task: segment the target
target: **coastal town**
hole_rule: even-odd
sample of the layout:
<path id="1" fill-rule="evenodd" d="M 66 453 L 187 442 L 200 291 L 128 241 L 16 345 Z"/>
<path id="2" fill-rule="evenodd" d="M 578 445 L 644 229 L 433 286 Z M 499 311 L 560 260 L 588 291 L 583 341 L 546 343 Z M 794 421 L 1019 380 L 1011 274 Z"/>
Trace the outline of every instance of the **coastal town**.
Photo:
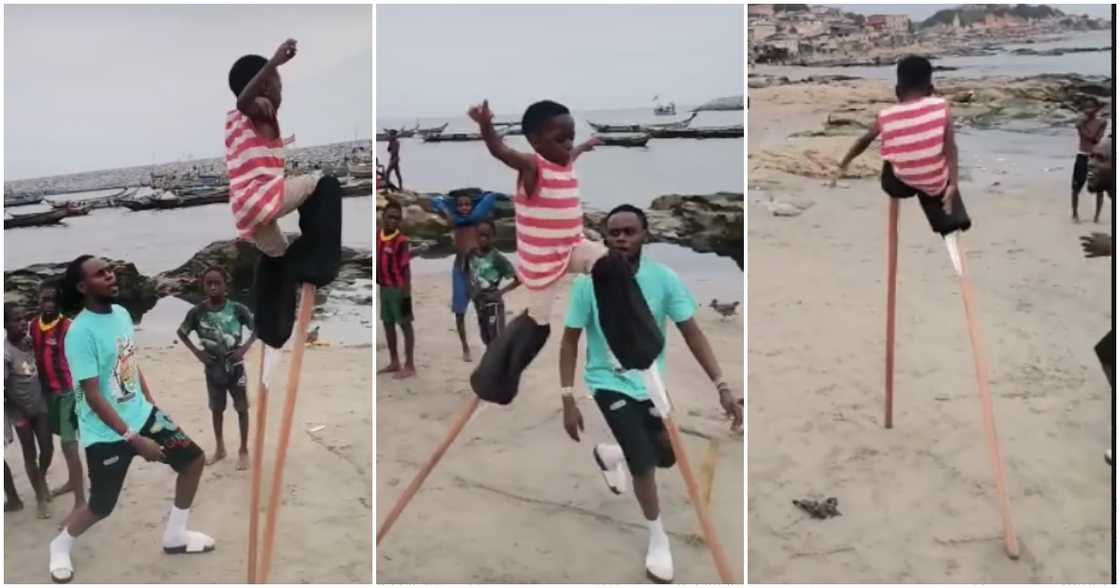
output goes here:
<path id="1" fill-rule="evenodd" d="M 833 6 L 752 4 L 748 8 L 748 42 L 750 63 L 792 65 L 837 66 L 877 65 L 893 62 L 902 53 L 919 53 L 931 56 L 966 55 L 985 55 L 1000 50 L 999 43 L 1035 43 L 1081 31 L 1109 30 L 1109 21 L 1084 15 L 1070 15 L 1049 6 L 1007 5 L 970 5 L 940 11 L 920 22 L 912 21 L 908 15 L 887 13 L 866 15 L 845 12 Z M 1033 50 L 1019 49 L 1028 55 Z"/>

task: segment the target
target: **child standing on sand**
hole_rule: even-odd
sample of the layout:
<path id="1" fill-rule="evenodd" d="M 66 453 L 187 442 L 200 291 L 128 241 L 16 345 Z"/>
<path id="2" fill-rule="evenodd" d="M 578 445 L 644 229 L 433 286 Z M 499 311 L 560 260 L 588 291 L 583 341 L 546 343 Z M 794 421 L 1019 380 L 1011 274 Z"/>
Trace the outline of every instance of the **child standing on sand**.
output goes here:
<path id="1" fill-rule="evenodd" d="M 457 194 L 452 193 L 452 198 L 439 197 L 433 200 L 433 206 L 453 225 L 453 241 L 456 252 L 452 267 L 452 298 L 451 307 L 455 318 L 457 332 L 462 346 L 462 357 L 465 362 L 472 361 L 470 348 L 466 333 L 465 317 L 471 298 L 470 280 L 467 265 L 471 255 L 478 245 L 480 223 L 489 216 L 497 197 L 497 193 L 488 193 L 482 196 L 477 203 L 472 195 L 463 193 Z"/>
<path id="2" fill-rule="evenodd" d="M 256 340 L 252 314 L 246 306 L 227 299 L 228 280 L 224 271 L 213 266 L 203 271 L 200 277 L 201 286 L 206 298 L 188 312 L 178 330 L 178 336 L 187 348 L 203 365 L 216 443 L 216 449 L 206 464 L 210 465 L 226 457 L 223 432 L 223 417 L 227 402 L 227 393 L 232 398 L 239 422 L 240 442 L 236 470 L 246 470 L 250 467 L 247 446 L 249 420 L 246 375 L 244 365 L 244 356 Z M 197 333 L 201 347 L 195 345 L 190 337 L 191 333 Z M 242 344 L 242 338 L 245 331 L 250 334 Z"/>
<path id="3" fill-rule="evenodd" d="M 1079 144 L 1074 166 L 1071 184 L 1071 197 L 1072 219 L 1075 223 L 1080 221 L 1078 207 L 1078 203 L 1080 192 L 1085 185 L 1089 174 L 1089 157 L 1103 137 L 1108 127 L 1108 120 L 1098 116 L 1103 106 L 1097 99 L 1091 97 L 1086 100 L 1084 113 L 1078 120 L 1076 124 Z M 1094 217 L 1094 223 L 1099 223 L 1099 218 L 1103 203 L 1103 192 L 1096 191 L 1096 205 Z M 1090 192 L 1094 191 L 1090 185 Z"/>
<path id="4" fill-rule="evenodd" d="M 48 406 L 42 388 L 33 351 L 27 333 L 27 324 L 23 315 L 13 306 L 5 304 L 4 309 L 5 346 L 4 353 L 4 391 L 6 412 L 12 417 L 22 450 L 27 474 L 36 495 L 39 518 L 50 518 L 50 498 L 46 483 L 45 474 L 52 458 L 53 446 L 48 418 Z"/>
<path id="5" fill-rule="evenodd" d="M 634 269 L 623 256 L 610 255 L 603 243 L 585 240 L 579 183 L 572 167 L 574 160 L 600 143 L 597 138 L 574 146 L 575 122 L 566 106 L 547 100 L 529 105 L 522 118 L 522 129 L 534 152 L 528 155 L 507 146 L 495 128 L 488 101 L 469 109 L 468 115 L 477 123 L 491 155 L 517 172 L 515 211 L 517 243 L 517 272 L 521 283 L 529 290 L 529 306 L 487 350 L 471 378 L 472 388 L 480 398 L 502 404 L 513 401 L 522 371 L 531 363 L 549 336 L 552 310 L 563 277 L 569 273 L 592 274 L 596 296 L 604 310 L 600 323 L 613 353 L 626 369 L 649 369 L 665 343 L 634 278 Z M 562 390 L 563 395 L 570 395 L 572 390 Z"/>
<path id="6" fill-rule="evenodd" d="M 899 104 L 880 111 L 874 124 L 852 147 L 840 163 L 837 177 L 842 176 L 850 162 L 864 152 L 877 137 L 882 136 L 881 154 L 884 163 L 881 179 L 883 189 L 893 198 L 908 198 L 916 195 L 934 231 L 944 235 L 957 230 L 967 230 L 971 225 L 959 194 L 959 165 L 952 118 L 947 100 L 933 95 L 932 64 L 924 57 L 910 56 L 898 62 L 896 93 Z"/>
<path id="7" fill-rule="evenodd" d="M 488 346 L 505 328 L 505 312 L 504 295 L 518 287 L 520 282 L 512 265 L 504 255 L 491 245 L 496 230 L 493 221 L 486 220 L 480 223 L 478 231 L 478 245 L 468 259 L 471 293 L 478 319 L 481 337 L 484 345 Z M 512 281 L 502 288 L 501 282 L 507 279 Z"/>
<path id="8" fill-rule="evenodd" d="M 414 333 L 412 322 L 411 283 L 409 241 L 400 229 L 402 209 L 399 203 L 390 200 L 382 210 L 378 242 L 377 282 L 380 314 L 390 355 L 390 364 L 377 373 L 394 373 L 397 380 L 415 376 L 414 351 Z M 405 340 L 405 363 L 402 370 L 398 354 L 396 329 L 399 324 Z"/>

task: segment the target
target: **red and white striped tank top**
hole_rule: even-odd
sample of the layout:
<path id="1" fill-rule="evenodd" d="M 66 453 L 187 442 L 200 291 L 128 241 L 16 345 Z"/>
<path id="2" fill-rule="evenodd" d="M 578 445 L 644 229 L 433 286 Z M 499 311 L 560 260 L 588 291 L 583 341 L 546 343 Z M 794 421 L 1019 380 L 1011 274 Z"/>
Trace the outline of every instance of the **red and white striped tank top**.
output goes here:
<path id="1" fill-rule="evenodd" d="M 904 183 L 928 195 L 935 196 L 942 194 L 947 186 L 949 178 L 948 167 L 944 150 L 946 124 L 949 118 L 949 106 L 945 99 L 937 97 L 927 97 L 920 100 L 896 105 L 882 110 L 877 117 L 882 140 L 881 153 L 883 159 L 891 163 L 895 176 Z"/>
<path id="2" fill-rule="evenodd" d="M 258 227 L 275 219 L 280 212 L 284 193 L 284 169 L 283 139 L 279 135 L 273 140 L 266 140 L 257 133 L 250 118 L 236 109 L 227 113 L 225 128 L 226 159 L 230 184 L 230 204 L 238 234 L 244 238 L 250 237 Z"/>
<path id="3" fill-rule="evenodd" d="M 519 180 L 515 199 L 518 275 L 522 283 L 530 290 L 540 290 L 552 285 L 566 273 L 573 246 L 583 240 L 583 223 L 582 206 L 577 179 L 571 166 L 560 166 L 548 161 L 536 153 L 538 173 L 537 192 L 528 196 Z"/>

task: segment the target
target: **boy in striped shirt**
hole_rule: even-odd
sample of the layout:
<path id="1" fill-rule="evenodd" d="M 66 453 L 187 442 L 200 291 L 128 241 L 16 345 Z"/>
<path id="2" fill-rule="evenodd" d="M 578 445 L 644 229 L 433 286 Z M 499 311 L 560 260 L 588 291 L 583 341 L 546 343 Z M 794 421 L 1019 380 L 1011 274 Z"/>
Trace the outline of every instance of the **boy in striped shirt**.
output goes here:
<path id="1" fill-rule="evenodd" d="M 471 377 L 472 388 L 481 399 L 506 405 L 515 397 L 521 375 L 548 339 L 553 305 L 566 273 L 591 274 L 600 307 L 610 310 L 600 322 L 611 350 L 624 369 L 649 369 L 665 343 L 634 278 L 635 269 L 624 256 L 609 254 L 603 243 L 585 239 L 579 184 L 571 164 L 583 153 L 601 143 L 595 138 L 575 146 L 575 123 L 567 106 L 547 100 L 531 104 L 522 116 L 522 129 L 534 153 L 523 153 L 507 146 L 494 126 L 488 101 L 469 109 L 468 115 L 477 123 L 490 154 L 516 172 L 515 225 L 517 244 L 517 276 L 528 291 L 528 309 L 514 320 L 502 334 L 488 346 L 479 365 Z M 561 393 L 569 397 L 573 390 L 565 388 Z"/>
<path id="2" fill-rule="evenodd" d="M 837 176 L 842 176 L 850 162 L 864 152 L 878 136 L 882 139 L 881 154 L 884 161 L 881 182 L 883 188 L 891 198 L 908 198 L 916 195 L 934 231 L 944 236 L 958 230 L 966 230 L 972 226 L 960 196 L 958 154 L 949 104 L 945 99 L 933 95 L 932 64 L 924 57 L 910 56 L 898 62 L 896 93 L 899 103 L 880 111 L 873 126 L 855 143 L 841 162 Z"/>

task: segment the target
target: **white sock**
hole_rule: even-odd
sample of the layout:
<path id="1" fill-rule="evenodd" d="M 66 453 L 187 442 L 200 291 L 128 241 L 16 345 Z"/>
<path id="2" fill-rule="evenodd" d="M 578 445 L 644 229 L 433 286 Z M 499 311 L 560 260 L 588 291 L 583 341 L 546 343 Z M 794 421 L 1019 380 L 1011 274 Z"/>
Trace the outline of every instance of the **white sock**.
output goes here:
<path id="1" fill-rule="evenodd" d="M 50 546 L 50 553 L 69 554 L 71 551 L 75 538 L 69 534 L 68 529 L 64 528 L 56 538 L 51 541 Z"/>
<path id="2" fill-rule="evenodd" d="M 615 444 L 603 443 L 599 445 L 599 453 L 604 462 L 609 465 L 614 466 L 620 463 L 625 457 L 620 447 Z"/>
<path id="3" fill-rule="evenodd" d="M 164 541 L 165 545 L 176 546 L 185 542 L 187 520 L 189 515 L 190 509 L 180 509 L 173 505 L 169 517 L 164 537 Z"/>
<path id="4" fill-rule="evenodd" d="M 655 547 L 668 547 L 669 541 L 668 537 L 664 529 L 660 516 L 653 520 L 647 520 L 650 534 L 650 545 L 651 549 Z"/>

